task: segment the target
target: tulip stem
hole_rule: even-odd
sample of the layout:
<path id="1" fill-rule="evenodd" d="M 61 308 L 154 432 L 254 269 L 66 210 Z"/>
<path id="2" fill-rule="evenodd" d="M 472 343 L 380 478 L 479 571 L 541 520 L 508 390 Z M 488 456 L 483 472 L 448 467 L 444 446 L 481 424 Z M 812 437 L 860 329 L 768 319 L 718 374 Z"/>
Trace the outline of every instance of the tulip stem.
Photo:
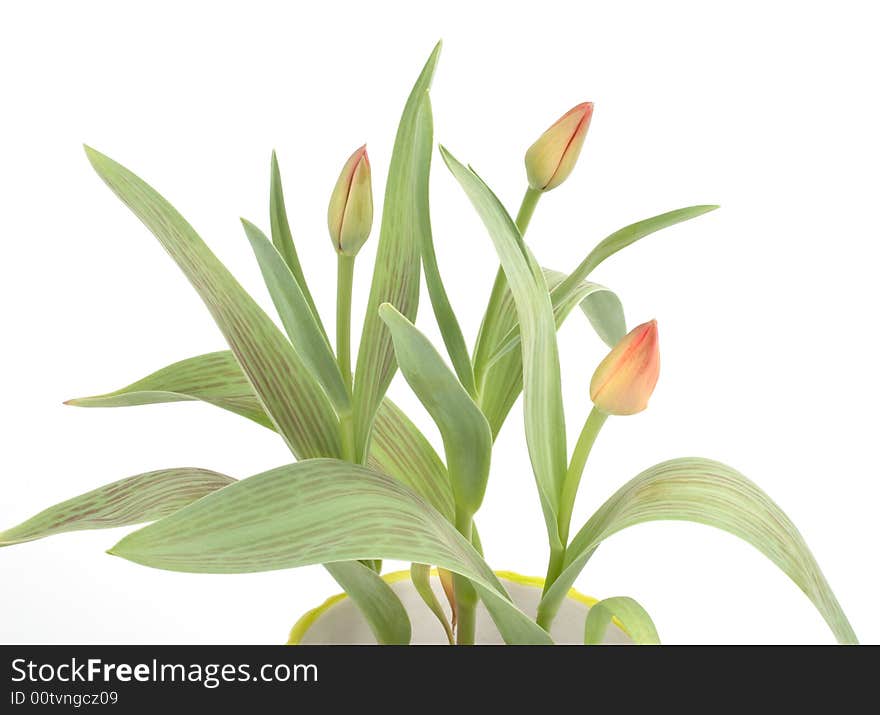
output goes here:
<path id="1" fill-rule="evenodd" d="M 582 475 L 588 458 L 594 443 L 608 415 L 600 411 L 594 406 L 588 416 L 577 441 L 572 456 L 564 481 L 560 500 L 559 519 L 559 533 L 562 544 L 567 546 L 573 509 Z"/>
<path id="2" fill-rule="evenodd" d="M 574 449 L 570 463 L 562 487 L 558 517 L 559 540 L 561 547 L 552 547 L 543 591 L 545 595 L 562 572 L 564 565 L 574 504 L 585 466 L 594 443 L 607 418 L 606 414 L 593 407 L 586 420 Z M 537 623 L 548 632 L 556 613 L 555 609 L 552 613 L 539 608 Z"/>
<path id="3" fill-rule="evenodd" d="M 542 195 L 541 191 L 529 187 L 526 191 L 520 206 L 516 219 L 516 225 L 519 230 L 521 235 L 524 235 L 527 229 L 538 202 Z"/>
<path id="4" fill-rule="evenodd" d="M 349 397 L 352 393 L 351 349 L 350 344 L 352 293 L 355 257 L 339 254 L 338 255 L 336 332 L 337 352 L 337 363 Z M 355 452 L 354 443 L 354 431 L 352 415 L 350 411 L 340 416 L 340 433 L 344 460 L 352 462 L 358 462 Z"/>
<path id="5" fill-rule="evenodd" d="M 454 591 L 456 606 L 457 623 L 456 627 L 457 633 L 456 645 L 473 645 L 475 641 L 476 619 L 476 609 L 478 601 L 478 596 L 471 582 L 466 578 L 458 574 L 453 574 Z M 471 514 L 456 510 L 456 528 L 467 541 L 471 542 L 472 534 L 473 518 Z"/>

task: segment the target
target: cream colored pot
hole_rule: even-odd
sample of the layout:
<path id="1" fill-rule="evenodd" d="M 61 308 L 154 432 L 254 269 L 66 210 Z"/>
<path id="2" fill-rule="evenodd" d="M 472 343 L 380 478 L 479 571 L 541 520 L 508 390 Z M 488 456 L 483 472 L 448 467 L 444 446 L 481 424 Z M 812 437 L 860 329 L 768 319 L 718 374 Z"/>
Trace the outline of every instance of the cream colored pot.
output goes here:
<path id="1" fill-rule="evenodd" d="M 376 644 L 376 639 L 354 603 L 343 593 L 330 598 L 320 606 L 304 614 L 292 628 L 288 643 L 293 645 L 344 644 Z M 415 590 L 407 570 L 382 575 L 384 579 L 397 594 L 409 614 L 412 625 L 412 645 L 446 645 L 447 641 L 442 627 Z M 582 644 L 585 619 L 590 607 L 596 603 L 595 599 L 571 589 L 552 626 L 551 635 L 556 644 Z M 543 586 L 543 579 L 523 576 L 512 572 L 500 571 L 495 573 L 502 582 L 515 604 L 530 617 L 534 618 Z M 484 606 L 479 604 L 475 640 L 477 644 L 503 644 L 503 640 Z M 612 623 L 607 629 L 603 644 L 632 644 L 631 640 L 618 623 Z M 435 569 L 431 574 L 431 584 L 440 603 L 447 603 Z"/>

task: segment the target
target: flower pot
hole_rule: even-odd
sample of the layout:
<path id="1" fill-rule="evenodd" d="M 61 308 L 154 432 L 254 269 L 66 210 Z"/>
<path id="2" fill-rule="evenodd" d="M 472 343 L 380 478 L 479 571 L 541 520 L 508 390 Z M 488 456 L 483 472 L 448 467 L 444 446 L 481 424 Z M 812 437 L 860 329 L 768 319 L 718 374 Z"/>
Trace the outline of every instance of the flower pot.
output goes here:
<path id="1" fill-rule="evenodd" d="M 328 599 L 321 605 L 303 615 L 292 628 L 288 642 L 292 645 L 309 645 L 376 644 L 376 640 L 357 607 L 344 593 Z M 400 571 L 383 575 L 383 579 L 391 586 L 405 607 L 412 621 L 412 645 L 446 645 L 447 641 L 442 626 L 421 599 L 412 583 L 409 571 Z M 561 607 L 551 629 L 551 635 L 556 644 L 582 644 L 585 619 L 590 607 L 596 603 L 595 599 L 571 589 Z M 543 579 L 523 576 L 508 571 L 500 571 L 496 573 L 515 604 L 530 617 L 534 618 L 543 586 Z M 503 644 L 503 640 L 482 603 L 478 606 L 475 643 L 488 645 Z M 608 625 L 603 644 L 632 644 L 631 640 L 617 622 Z M 431 585 L 440 603 L 444 604 L 448 617 L 449 609 L 436 570 L 431 571 Z"/>

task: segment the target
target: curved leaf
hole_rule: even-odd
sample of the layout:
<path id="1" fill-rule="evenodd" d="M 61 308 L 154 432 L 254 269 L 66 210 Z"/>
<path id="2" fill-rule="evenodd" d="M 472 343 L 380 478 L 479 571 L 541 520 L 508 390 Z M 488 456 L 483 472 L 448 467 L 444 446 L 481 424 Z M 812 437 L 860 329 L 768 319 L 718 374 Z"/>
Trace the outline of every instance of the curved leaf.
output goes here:
<path id="1" fill-rule="evenodd" d="M 118 163 L 90 148 L 86 148 L 87 156 L 100 177 L 152 232 L 188 278 L 209 309 L 268 414 L 295 455 L 300 458 L 320 456 L 339 456 L 341 451 L 337 418 L 325 394 L 286 339 L 272 321 L 247 293 L 179 213 L 150 186 Z"/>
<path id="2" fill-rule="evenodd" d="M 367 456 L 374 416 L 396 370 L 396 366 L 390 334 L 379 318 L 378 309 L 381 304 L 389 302 L 411 320 L 415 318 L 419 300 L 421 234 L 431 231 L 428 201 L 428 184 L 432 146 L 432 128 L 429 105 L 422 100 L 429 89 L 441 47 L 438 42 L 410 93 L 399 124 L 388 173 L 375 266 L 356 365 L 353 398 L 356 454 Z"/>
<path id="3" fill-rule="evenodd" d="M 450 170 L 462 186 L 483 221 L 494 243 L 515 302 L 521 330 L 526 440 L 540 495 L 549 537 L 552 545 L 559 546 L 557 518 L 562 481 L 567 470 L 567 459 L 558 352 L 555 335 L 556 327 L 548 291 L 542 271 L 525 245 L 515 224 L 499 201 L 484 182 L 471 170 L 465 167 L 441 146 L 441 153 Z"/>
<path id="4" fill-rule="evenodd" d="M 856 636 L 823 574 L 799 532 L 782 510 L 758 487 L 732 468 L 711 460 L 696 458 L 686 458 L 664 462 L 646 470 L 622 487 L 603 504 L 574 538 L 568 548 L 562 573 L 542 599 L 538 613 L 554 613 L 591 555 L 604 539 L 629 526 L 656 520 L 685 520 L 716 527 L 744 539 L 764 554 L 792 579 L 814 604 L 841 643 L 856 643 Z"/>
<path id="5" fill-rule="evenodd" d="M 598 645 L 602 643 L 609 624 L 616 618 L 636 645 L 660 645 L 660 640 L 653 622 L 649 615 L 641 605 L 633 599 L 628 597 L 611 597 L 602 600 L 590 607 L 585 621 L 584 640 L 584 645 Z"/>
<path id="6" fill-rule="evenodd" d="M 260 229 L 242 218 L 243 227 L 257 259 L 266 285 L 284 327 L 294 348 L 310 371 L 315 375 L 338 412 L 350 411 L 350 399 L 330 344 L 320 328 L 299 285 L 281 255 Z"/>
<path id="7" fill-rule="evenodd" d="M 410 619 L 401 601 L 387 583 L 373 570 L 356 561 L 325 563 L 325 568 L 355 603 L 367 621 L 379 644 L 386 645 L 408 645 L 412 636 Z"/>
<path id="8" fill-rule="evenodd" d="M 52 506 L 24 522 L 0 533 L 0 546 L 8 546 L 71 531 L 101 529 L 137 524 L 162 518 L 210 493 L 234 483 L 236 479 L 208 470 L 193 468 L 179 468 L 153 471 L 120 480 Z"/>
<path id="9" fill-rule="evenodd" d="M 417 592 L 425 604 L 438 620 L 443 628 L 450 646 L 454 644 L 454 636 L 453 629 L 441 605 L 434 592 L 430 582 L 430 575 L 431 567 L 425 564 L 413 563 L 411 566 L 411 580 Z"/>
<path id="10" fill-rule="evenodd" d="M 492 435 L 485 417 L 456 377 L 449 369 L 428 339 L 389 303 L 380 307 L 380 316 L 391 331 L 397 360 L 405 378 L 440 430 L 447 459 L 447 467 L 457 510 L 471 517 L 479 509 L 485 492 L 490 466 Z"/>
<path id="11" fill-rule="evenodd" d="M 434 314 L 449 356 L 459 380 L 467 392 L 473 397 L 476 393 L 473 370 L 466 343 L 456 316 L 450 302 L 440 275 L 429 221 L 423 231 L 419 232 L 421 257 L 427 287 Z M 429 96 L 425 94 L 422 101 L 425 105 L 420 116 L 425 116 L 426 125 L 432 122 Z M 430 143 L 432 130 L 426 127 L 419 135 Z"/>
<path id="12" fill-rule="evenodd" d="M 268 416 L 232 352 L 226 350 L 206 354 L 182 360 L 161 369 L 136 382 L 112 392 L 99 395 L 70 399 L 64 404 L 81 407 L 120 407 L 184 401 L 201 400 L 245 417 L 273 430 L 275 426 Z"/>
<path id="13" fill-rule="evenodd" d="M 326 340 L 327 336 L 321 318 L 307 284 L 295 247 L 288 221 L 279 166 L 274 150 L 271 159 L 270 182 L 270 222 L 272 242 L 284 260 L 298 284 L 313 314 L 316 324 Z"/>
<path id="14" fill-rule="evenodd" d="M 596 267 L 613 254 L 649 235 L 663 229 L 705 214 L 718 209 L 719 205 L 696 205 L 667 212 L 629 225 L 611 234 L 600 242 L 576 268 L 566 278 L 553 293 L 552 299 L 555 306 L 568 299 L 571 293 Z"/>
<path id="15" fill-rule="evenodd" d="M 270 429 L 275 429 L 231 352 L 221 351 L 191 358 L 175 363 L 115 392 L 70 400 L 66 404 L 84 407 L 116 407 L 180 401 L 201 400 L 246 417 Z M 386 397 L 377 411 L 369 460 L 370 466 L 398 479 L 418 493 L 452 521 L 454 517 L 454 502 L 446 468 L 428 441 L 400 409 Z"/>
<path id="16" fill-rule="evenodd" d="M 377 411 L 370 447 L 369 466 L 396 478 L 424 498 L 450 521 L 454 521 L 454 501 L 451 485 L 446 467 L 429 442 L 403 412 L 386 397 Z"/>
<path id="17" fill-rule="evenodd" d="M 505 640 L 514 643 L 550 643 L 549 635 L 514 606 L 488 565 L 448 521 L 425 501 L 392 478 L 357 465 L 330 459 L 315 459 L 281 467 L 238 482 L 125 537 L 109 552 L 152 568 L 195 573 L 247 573 L 342 561 L 384 558 L 439 565 L 464 576 L 473 582 Z"/>

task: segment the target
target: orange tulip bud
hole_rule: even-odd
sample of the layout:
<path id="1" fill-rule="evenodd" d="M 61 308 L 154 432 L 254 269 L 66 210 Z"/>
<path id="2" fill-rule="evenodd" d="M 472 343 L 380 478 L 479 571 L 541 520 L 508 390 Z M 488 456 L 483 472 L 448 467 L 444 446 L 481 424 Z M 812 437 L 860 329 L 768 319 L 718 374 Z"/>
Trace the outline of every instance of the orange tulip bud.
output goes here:
<path id="1" fill-rule="evenodd" d="M 618 343 L 597 367 L 590 384 L 590 396 L 597 408 L 604 413 L 614 415 L 628 415 L 637 413 L 645 409 L 657 382 L 660 368 L 657 322 L 653 320 L 635 328 Z"/>
<path id="2" fill-rule="evenodd" d="M 355 256 L 366 241 L 370 233 L 373 213 L 370 165 L 365 145 L 355 151 L 346 162 L 332 193 L 328 211 L 328 226 L 331 237 L 337 252 L 349 256 Z"/>
<path id="3" fill-rule="evenodd" d="M 575 107 L 564 115 L 546 131 L 539 138 L 526 152 L 525 158 L 528 180 L 531 188 L 540 191 L 549 191 L 563 183 L 572 171 L 580 153 L 593 114 L 593 103 L 587 102 Z"/>

